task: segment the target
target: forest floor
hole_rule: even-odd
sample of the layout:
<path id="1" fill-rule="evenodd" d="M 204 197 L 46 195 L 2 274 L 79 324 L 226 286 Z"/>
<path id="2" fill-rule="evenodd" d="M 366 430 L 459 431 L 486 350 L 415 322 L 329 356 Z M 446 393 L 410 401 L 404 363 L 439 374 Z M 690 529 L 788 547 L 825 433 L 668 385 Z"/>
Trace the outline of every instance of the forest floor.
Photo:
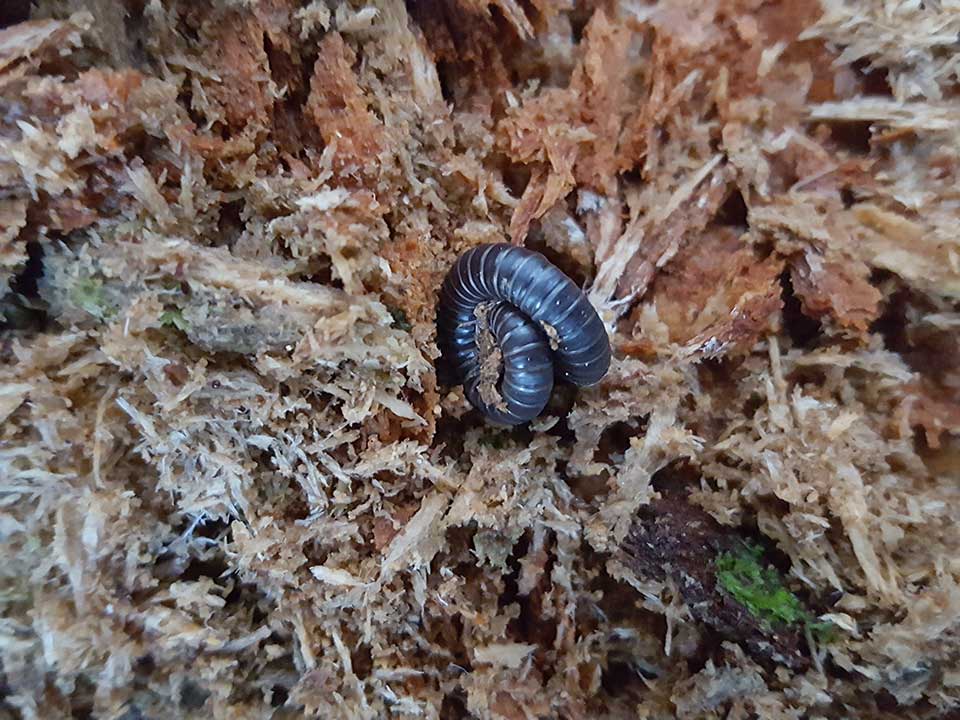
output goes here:
<path id="1" fill-rule="evenodd" d="M 960 706 L 960 56 L 957 0 L 580 0 L 42 0 L 4 3 L 0 19 L 0 397 L 0 720 L 215 718 L 940 718 Z M 539 250 L 584 288 L 610 330 L 614 359 L 605 381 L 588 391 L 557 387 L 543 417 L 512 431 L 493 427 L 438 378 L 435 321 L 438 286 L 460 252 L 481 243 L 505 241 Z"/>

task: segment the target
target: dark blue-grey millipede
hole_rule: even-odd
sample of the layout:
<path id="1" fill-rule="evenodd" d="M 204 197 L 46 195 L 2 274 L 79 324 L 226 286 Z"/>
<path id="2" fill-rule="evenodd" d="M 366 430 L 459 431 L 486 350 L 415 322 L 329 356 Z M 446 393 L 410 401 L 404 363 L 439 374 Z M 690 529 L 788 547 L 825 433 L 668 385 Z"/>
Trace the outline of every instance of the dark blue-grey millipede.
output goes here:
<path id="1" fill-rule="evenodd" d="M 444 280 L 439 299 L 437 318 L 439 348 L 472 405 L 494 422 L 509 425 L 525 423 L 540 415 L 549 400 L 555 377 L 582 387 L 598 383 L 608 371 L 611 353 L 607 330 L 586 296 L 574 282 L 539 253 L 510 244 L 500 243 L 477 246 L 461 255 Z M 483 327 L 477 311 L 486 307 L 485 323 L 502 355 L 502 368 L 496 388 L 499 398 L 493 401 L 481 391 L 481 350 L 477 331 Z"/>

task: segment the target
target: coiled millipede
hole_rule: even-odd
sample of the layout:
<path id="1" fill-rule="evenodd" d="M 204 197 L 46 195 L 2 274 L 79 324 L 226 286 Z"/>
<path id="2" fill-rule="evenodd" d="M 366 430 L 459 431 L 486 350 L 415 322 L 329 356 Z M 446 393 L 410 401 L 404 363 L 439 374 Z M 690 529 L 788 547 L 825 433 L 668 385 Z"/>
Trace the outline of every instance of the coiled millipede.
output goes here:
<path id="1" fill-rule="evenodd" d="M 510 244 L 501 243 L 477 246 L 462 254 L 446 276 L 440 294 L 437 317 L 440 351 L 472 405 L 497 424 L 514 425 L 530 421 L 542 412 L 550 398 L 555 377 L 580 387 L 597 384 L 609 369 L 611 350 L 605 326 L 585 295 L 572 280 L 539 253 Z"/>

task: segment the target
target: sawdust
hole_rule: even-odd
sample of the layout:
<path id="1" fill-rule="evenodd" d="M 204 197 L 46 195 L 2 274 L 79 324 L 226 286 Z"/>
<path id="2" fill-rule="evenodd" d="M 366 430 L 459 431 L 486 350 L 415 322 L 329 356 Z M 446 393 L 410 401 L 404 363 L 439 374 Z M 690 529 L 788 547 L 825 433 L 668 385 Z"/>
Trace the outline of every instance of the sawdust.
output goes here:
<path id="1" fill-rule="evenodd" d="M 956 6 L 944 0 L 702 1 L 277 0 L 39 0 L 24 20 L 22 2 L 1 9 L 0 57 L 0 281 L 0 718 L 372 718 L 942 718 L 960 707 L 960 241 L 957 237 L 960 142 Z M 604 382 L 588 391 L 557 387 L 544 415 L 525 428 L 493 429 L 436 375 L 435 301 L 445 272 L 465 248 L 509 239 L 541 251 L 585 288 L 611 332 L 615 358 Z M 742 542 L 756 547 L 809 627 L 767 627 L 733 594 L 719 593 L 715 558 Z"/>

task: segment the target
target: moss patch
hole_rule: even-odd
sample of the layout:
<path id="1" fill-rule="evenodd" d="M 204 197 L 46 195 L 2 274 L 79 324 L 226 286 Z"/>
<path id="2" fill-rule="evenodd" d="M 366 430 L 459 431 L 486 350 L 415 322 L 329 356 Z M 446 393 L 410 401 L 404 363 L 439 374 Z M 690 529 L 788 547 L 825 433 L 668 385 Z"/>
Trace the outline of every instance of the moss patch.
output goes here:
<path id="1" fill-rule="evenodd" d="M 819 621 L 806 609 L 797 596 L 784 585 L 779 572 L 772 567 L 764 564 L 762 547 L 743 542 L 736 550 L 719 554 L 716 559 L 717 581 L 722 588 L 766 626 L 801 624 L 815 633 L 822 639 L 833 625 Z"/>
<path id="2" fill-rule="evenodd" d="M 189 322 L 184 318 L 181 310 L 178 308 L 164 311 L 159 318 L 160 322 L 163 326 L 174 327 L 179 330 L 184 332 L 189 329 Z"/>
<path id="3" fill-rule="evenodd" d="M 109 319 L 115 314 L 116 309 L 106 296 L 102 280 L 95 277 L 83 277 L 70 289 L 70 300 L 74 306 L 94 317 L 101 320 Z"/>

